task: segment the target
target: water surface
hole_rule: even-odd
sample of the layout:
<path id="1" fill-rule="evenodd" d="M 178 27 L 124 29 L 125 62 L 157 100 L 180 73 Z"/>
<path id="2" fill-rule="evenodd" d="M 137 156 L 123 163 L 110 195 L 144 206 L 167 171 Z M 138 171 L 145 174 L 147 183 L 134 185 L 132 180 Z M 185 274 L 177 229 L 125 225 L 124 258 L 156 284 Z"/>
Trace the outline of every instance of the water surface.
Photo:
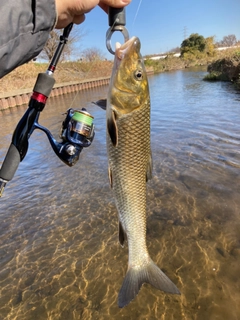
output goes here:
<path id="1" fill-rule="evenodd" d="M 116 211 L 108 180 L 105 135 L 105 112 L 90 103 L 106 96 L 108 86 L 50 99 L 40 118 L 40 123 L 49 128 L 57 138 L 63 117 L 62 113 L 70 107 L 85 107 L 95 116 L 96 134 L 92 146 L 82 152 L 80 161 L 72 168 L 67 167 L 56 157 L 43 133 L 35 130 L 30 140 L 29 152 L 19 168 L 13 180 L 9 182 L 0 201 L 0 319 L 8 320 L 83 319 L 159 319 L 163 320 L 208 319 L 235 320 L 240 319 L 240 280 L 239 276 L 240 254 L 240 102 L 240 95 L 230 83 L 211 83 L 202 81 L 205 72 L 201 70 L 183 70 L 149 77 L 152 106 L 151 136 L 154 166 L 153 179 L 148 183 L 147 206 L 147 241 L 151 257 L 173 281 L 181 291 L 181 296 L 168 295 L 145 284 L 136 299 L 123 310 L 117 307 L 117 296 L 127 269 L 127 247 L 122 249 L 118 242 L 118 224 Z M 26 106 L 0 112 L 0 160 L 2 161 L 8 148 L 13 130 L 25 110 Z"/>

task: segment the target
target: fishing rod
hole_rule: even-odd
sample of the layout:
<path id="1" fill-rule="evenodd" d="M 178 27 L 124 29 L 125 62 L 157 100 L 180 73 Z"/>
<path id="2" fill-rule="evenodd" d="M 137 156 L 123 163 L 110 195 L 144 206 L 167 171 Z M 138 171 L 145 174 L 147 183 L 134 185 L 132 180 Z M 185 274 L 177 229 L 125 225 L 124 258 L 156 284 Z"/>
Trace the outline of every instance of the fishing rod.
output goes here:
<path id="1" fill-rule="evenodd" d="M 46 72 L 47 73 L 39 73 L 31 96 L 27 110 L 17 125 L 12 137 L 11 143 L 0 170 L 0 197 L 1 197 L 7 182 L 9 182 L 13 177 L 20 163 L 25 157 L 27 153 L 29 144 L 28 140 L 35 129 L 38 129 L 44 132 L 47 136 L 51 146 L 57 156 L 67 165 L 71 167 L 78 161 L 82 149 L 91 145 L 94 137 L 94 130 L 93 117 L 84 108 L 81 110 L 67 109 L 66 117 L 63 122 L 60 134 L 61 141 L 56 141 L 49 130 L 38 123 L 38 119 L 46 104 L 48 98 L 55 83 L 53 75 L 62 52 L 68 40 L 69 35 L 73 25 L 72 23 L 65 28 L 60 38 L 58 46 Z"/>
<path id="2" fill-rule="evenodd" d="M 55 140 L 50 131 L 38 123 L 39 117 L 45 106 L 48 98 L 55 83 L 53 75 L 62 52 L 68 40 L 69 35 L 72 29 L 73 25 L 72 23 L 65 28 L 60 38 L 58 46 L 46 72 L 47 73 L 39 73 L 28 106 L 27 110 L 17 125 L 13 134 L 11 143 L 0 170 L 0 198 L 2 195 L 5 187 L 8 182 L 13 179 L 15 173 L 20 163 L 25 157 L 27 153 L 30 137 L 34 130 L 38 129 L 44 132 L 47 136 L 51 146 L 57 156 L 67 165 L 71 167 L 78 161 L 82 149 L 91 145 L 95 134 L 94 130 L 93 117 L 87 112 L 85 108 L 81 110 L 75 110 L 71 108 L 67 110 L 66 117 L 63 122 L 60 134 L 61 141 Z M 106 45 L 109 52 L 115 54 L 111 45 L 111 37 L 114 32 L 119 31 L 123 34 L 125 42 L 130 38 L 128 32 L 125 27 L 126 23 L 125 8 L 116 8 L 110 7 L 108 12 L 109 28 L 106 35 Z"/>

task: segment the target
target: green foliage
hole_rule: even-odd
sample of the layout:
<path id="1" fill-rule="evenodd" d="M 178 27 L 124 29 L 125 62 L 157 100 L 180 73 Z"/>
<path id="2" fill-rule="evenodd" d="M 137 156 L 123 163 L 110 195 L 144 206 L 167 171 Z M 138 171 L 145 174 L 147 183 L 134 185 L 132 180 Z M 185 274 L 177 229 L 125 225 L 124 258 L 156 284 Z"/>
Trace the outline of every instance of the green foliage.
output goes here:
<path id="1" fill-rule="evenodd" d="M 161 72 L 165 69 L 164 68 L 162 64 L 161 62 L 160 64 L 160 59 L 158 60 L 146 59 L 144 62 L 145 66 L 148 67 L 152 67 L 155 73 L 156 72 Z"/>
<path id="2" fill-rule="evenodd" d="M 181 56 L 182 56 L 186 53 L 190 53 L 194 55 L 198 54 L 196 53 L 198 52 L 202 52 L 204 51 L 206 46 L 206 42 L 205 38 L 197 33 L 193 34 L 191 34 L 190 37 L 184 40 L 181 45 Z"/>
<path id="3" fill-rule="evenodd" d="M 216 53 L 215 49 L 214 38 L 213 36 L 205 38 L 199 34 L 195 33 L 196 34 L 191 34 L 190 37 L 184 40 L 181 45 L 181 57 L 190 64 L 198 60 L 200 64 L 204 63 L 204 60 L 208 60 L 210 57 L 214 57 Z"/>
<path id="4" fill-rule="evenodd" d="M 166 58 L 163 59 L 153 60 L 149 58 L 149 59 L 144 60 L 144 65 L 145 63 L 146 68 L 153 68 L 154 73 L 181 69 L 185 67 L 185 62 L 181 59 L 177 57 L 173 57 L 170 53 Z"/>
<path id="5" fill-rule="evenodd" d="M 204 77 L 203 80 L 208 81 L 217 81 L 221 80 L 220 77 L 220 73 L 215 71 L 211 72 Z"/>

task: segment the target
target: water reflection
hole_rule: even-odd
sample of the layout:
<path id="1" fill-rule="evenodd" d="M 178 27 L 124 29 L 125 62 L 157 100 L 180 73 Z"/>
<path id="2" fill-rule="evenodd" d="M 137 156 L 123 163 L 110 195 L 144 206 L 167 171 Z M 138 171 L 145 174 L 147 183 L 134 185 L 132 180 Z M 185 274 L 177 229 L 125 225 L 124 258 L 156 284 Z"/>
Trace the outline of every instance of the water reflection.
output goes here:
<path id="1" fill-rule="evenodd" d="M 148 223 L 147 238 L 150 255 L 176 284 L 183 294 L 179 297 L 167 295 L 147 285 L 142 288 L 137 298 L 126 308 L 119 310 L 117 306 L 117 297 L 127 266 L 127 248 L 122 249 L 118 243 L 118 225 L 114 203 L 108 183 L 105 137 L 105 112 L 90 103 L 106 96 L 107 87 L 50 99 L 40 118 L 40 123 L 49 128 L 57 137 L 63 118 L 62 113 L 70 107 L 86 107 L 95 117 L 96 135 L 92 146 L 82 152 L 79 163 L 74 168 L 68 168 L 57 159 L 50 147 L 47 139 L 42 132 L 35 131 L 30 141 L 30 148 L 27 156 L 20 166 L 13 180 L 8 184 L 0 204 L 1 219 L 0 230 L 0 319 L 175 319 L 240 319 L 240 282 L 239 278 L 240 242 L 239 192 L 240 188 L 240 120 L 239 95 L 228 83 L 209 83 L 202 81 L 204 72 L 187 70 L 157 75 L 149 78 L 152 102 L 152 147 L 154 163 L 154 175 L 148 186 Z M 1 135 L 0 144 L 0 160 L 4 157 L 11 138 L 12 130 L 25 110 L 21 108 L 2 112 L 0 118 Z"/>

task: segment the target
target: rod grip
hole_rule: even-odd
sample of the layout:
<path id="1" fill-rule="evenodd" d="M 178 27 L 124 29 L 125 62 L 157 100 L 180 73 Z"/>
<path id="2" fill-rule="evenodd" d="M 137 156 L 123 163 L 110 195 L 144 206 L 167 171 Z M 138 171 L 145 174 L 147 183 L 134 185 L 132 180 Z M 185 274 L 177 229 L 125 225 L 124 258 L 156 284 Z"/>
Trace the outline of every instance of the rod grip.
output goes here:
<path id="1" fill-rule="evenodd" d="M 44 96 L 49 97 L 50 94 L 53 87 L 55 83 L 55 79 L 51 76 L 45 73 L 39 73 L 34 87 L 33 90 L 35 92 L 37 92 L 43 94 Z"/>
<path id="2" fill-rule="evenodd" d="M 19 165 L 20 161 L 20 155 L 18 150 L 14 144 L 11 144 L 5 157 L 4 161 L 0 170 L 0 178 L 4 179 L 2 180 L 10 181 L 13 177 Z"/>

